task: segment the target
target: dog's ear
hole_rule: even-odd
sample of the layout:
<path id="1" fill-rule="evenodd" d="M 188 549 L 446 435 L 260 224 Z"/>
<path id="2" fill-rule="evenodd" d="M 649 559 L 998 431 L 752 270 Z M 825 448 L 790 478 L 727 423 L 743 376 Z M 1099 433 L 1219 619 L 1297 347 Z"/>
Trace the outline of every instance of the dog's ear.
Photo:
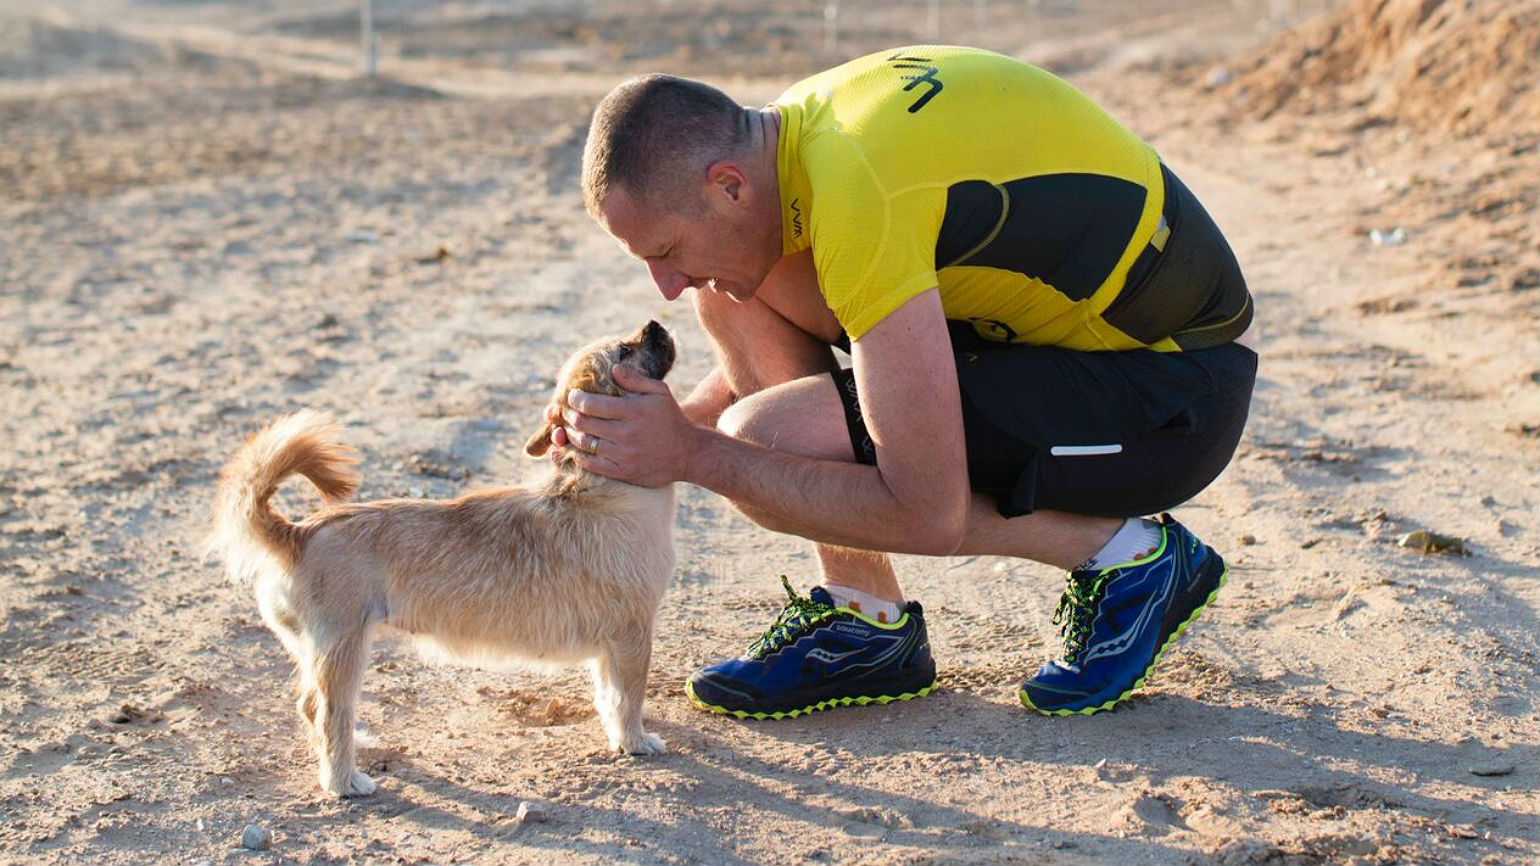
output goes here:
<path id="1" fill-rule="evenodd" d="M 542 425 L 541 429 L 526 442 L 524 449 L 527 456 L 539 458 L 546 454 L 552 444 L 553 425 L 547 422 Z"/>
<path id="2" fill-rule="evenodd" d="M 537 458 L 545 455 L 553 444 L 554 422 L 551 416 L 554 407 L 548 405 L 545 411 L 544 422 L 540 428 L 526 443 L 524 448 L 526 455 Z"/>

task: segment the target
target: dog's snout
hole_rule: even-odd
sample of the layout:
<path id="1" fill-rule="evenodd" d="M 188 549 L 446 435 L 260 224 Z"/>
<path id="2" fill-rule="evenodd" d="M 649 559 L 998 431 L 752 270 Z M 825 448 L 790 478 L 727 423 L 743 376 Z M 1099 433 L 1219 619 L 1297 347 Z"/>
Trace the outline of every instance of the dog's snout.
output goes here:
<path id="1" fill-rule="evenodd" d="M 655 320 L 651 320 L 641 330 L 640 335 L 644 358 L 643 369 L 651 378 L 662 379 L 669 372 L 675 359 L 675 347 L 673 339 L 665 327 Z"/>

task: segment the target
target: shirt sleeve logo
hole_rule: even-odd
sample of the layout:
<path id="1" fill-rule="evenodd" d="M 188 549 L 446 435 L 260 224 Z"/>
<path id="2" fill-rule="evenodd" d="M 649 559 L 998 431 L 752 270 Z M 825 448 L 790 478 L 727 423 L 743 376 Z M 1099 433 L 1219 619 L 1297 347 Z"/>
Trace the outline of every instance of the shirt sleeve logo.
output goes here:
<path id="1" fill-rule="evenodd" d="M 899 51 L 886 60 L 895 69 L 924 70 L 915 74 L 900 76 L 908 83 L 901 89 L 905 92 L 911 91 L 923 84 L 928 88 L 908 109 L 908 113 L 917 113 L 943 89 L 943 84 L 938 78 L 939 68 L 931 64 L 930 58 L 908 56 Z"/>

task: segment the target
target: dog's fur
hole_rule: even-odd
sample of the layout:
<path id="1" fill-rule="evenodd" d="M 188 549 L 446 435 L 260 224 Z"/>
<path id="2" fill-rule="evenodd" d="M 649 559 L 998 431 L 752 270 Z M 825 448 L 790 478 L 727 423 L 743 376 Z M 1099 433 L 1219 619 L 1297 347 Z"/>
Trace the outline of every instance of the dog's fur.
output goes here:
<path id="1" fill-rule="evenodd" d="M 347 505 L 358 484 L 355 454 L 338 440 L 339 428 L 324 415 L 306 410 L 279 420 L 254 436 L 224 468 L 217 496 L 211 549 L 221 554 L 231 579 L 254 586 L 261 615 L 295 660 L 298 668 L 298 710 L 320 761 L 319 784 L 335 796 L 369 795 L 376 783 L 355 767 L 354 726 L 362 675 L 375 626 L 391 626 L 455 658 L 552 664 L 589 661 L 593 677 L 596 707 L 612 749 L 635 754 L 661 753 L 665 744 L 643 728 L 642 716 L 655 613 L 674 566 L 672 485 L 650 490 L 587 473 L 568 456 L 543 486 L 476 491 L 450 501 L 390 500 Z M 610 371 L 622 363 L 657 379 L 668 373 L 674 357 L 673 340 L 661 326 L 651 323 L 630 337 L 597 342 L 574 354 L 559 374 L 553 402 L 564 406 L 569 388 L 619 395 Z M 291 522 L 268 505 L 280 481 L 293 474 L 304 475 L 329 504 L 303 521 Z M 547 453 L 552 429 L 548 421 L 524 448 L 535 458 Z"/>

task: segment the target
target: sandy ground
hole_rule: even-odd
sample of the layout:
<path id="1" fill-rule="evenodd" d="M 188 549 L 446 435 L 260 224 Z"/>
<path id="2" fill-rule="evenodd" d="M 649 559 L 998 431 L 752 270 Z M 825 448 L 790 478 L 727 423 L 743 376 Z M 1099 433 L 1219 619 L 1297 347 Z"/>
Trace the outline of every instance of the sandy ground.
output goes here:
<path id="1" fill-rule="evenodd" d="M 927 700 L 769 724 L 737 724 L 690 709 L 680 685 L 693 668 L 743 648 L 778 609 L 776 574 L 814 581 L 808 545 L 754 528 L 711 493 L 680 489 L 677 576 L 662 609 L 648 713 L 673 751 L 650 761 L 606 755 L 582 672 L 548 675 L 426 666 L 405 646 L 380 645 L 366 680 L 363 717 L 381 741 L 361 758 L 382 785 L 374 797 L 340 803 L 321 795 L 293 716 L 287 660 L 245 596 L 198 556 L 214 479 L 230 450 L 268 418 L 307 405 L 336 413 L 365 457 L 363 496 L 443 496 L 540 472 L 518 454 L 563 356 L 585 340 L 657 317 L 682 336 L 676 391 L 705 374 L 708 350 L 686 307 L 661 303 L 645 277 L 582 213 L 575 178 L 587 110 L 624 71 L 660 68 L 711 77 L 753 102 L 843 55 L 929 38 L 924 3 L 842 4 L 840 44 L 823 46 L 823 3 L 380 3 L 385 83 L 356 82 L 352 4 L 6 3 L 0 19 L 0 779 L 0 861 L 23 863 L 1533 863 L 1540 859 L 1540 572 L 1540 261 L 1536 251 L 1540 135 L 1454 138 L 1342 112 L 1258 118 L 1225 101 L 1226 64 L 1320 5 L 1203 1 L 1180 13 L 1133 2 L 943 3 L 942 38 L 1020 53 L 1072 76 L 1150 140 L 1207 203 L 1236 245 L 1258 301 L 1262 370 L 1248 436 L 1228 473 L 1179 515 L 1234 562 L 1232 585 L 1137 698 L 1111 715 L 1052 721 L 1022 712 L 1015 685 L 1057 645 L 1048 619 L 1062 579 L 1049 568 L 1003 559 L 901 559 L 906 587 L 927 606 L 944 689 Z M 1394 542 L 1421 527 L 1464 537 L 1471 556 L 1424 556 Z M 239 850 L 247 823 L 273 831 L 271 851 Z M 544 807 L 545 823 L 515 821 L 521 800 Z M 1399 229 L 1405 243 L 1375 245 L 1367 233 Z M 284 502 L 303 512 L 310 493 L 296 484 Z"/>

